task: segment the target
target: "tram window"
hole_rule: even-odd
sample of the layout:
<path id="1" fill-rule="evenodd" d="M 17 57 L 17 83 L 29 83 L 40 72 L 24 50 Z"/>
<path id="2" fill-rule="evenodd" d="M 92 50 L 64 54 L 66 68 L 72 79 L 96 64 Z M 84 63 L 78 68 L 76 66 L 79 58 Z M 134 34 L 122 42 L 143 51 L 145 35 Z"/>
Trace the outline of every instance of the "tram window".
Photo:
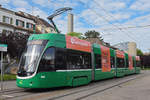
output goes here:
<path id="1" fill-rule="evenodd" d="M 117 67 L 120 68 L 124 68 L 125 62 L 123 58 L 117 58 Z"/>
<path id="2" fill-rule="evenodd" d="M 130 60 L 126 59 L 126 68 L 130 67 L 129 66 L 129 61 Z"/>
<path id="3" fill-rule="evenodd" d="M 95 60 L 96 68 L 101 68 L 101 55 L 95 54 Z"/>
<path id="4" fill-rule="evenodd" d="M 55 49 L 53 48 L 48 48 L 43 55 L 40 62 L 39 66 L 39 70 L 40 72 L 43 71 L 54 71 L 55 69 L 54 62 L 55 56 L 54 58 L 55 54 Z"/>
<path id="5" fill-rule="evenodd" d="M 133 60 L 133 67 L 136 67 L 137 64 L 135 60 L 133 58 L 132 62 Z"/>
<path id="6" fill-rule="evenodd" d="M 112 57 L 110 59 L 111 64 L 111 68 L 115 68 L 115 59 L 116 58 Z"/>
<path id="7" fill-rule="evenodd" d="M 67 69 L 76 69 L 79 65 L 79 59 L 80 59 L 78 55 L 74 53 L 69 50 L 67 50 Z M 77 67 L 77 65 L 78 65 L 78 66 Z"/>
<path id="8" fill-rule="evenodd" d="M 56 70 L 65 70 L 66 68 L 66 50 L 63 48 L 56 48 L 56 54 L 55 67 Z"/>
<path id="9" fill-rule="evenodd" d="M 140 67 L 141 65 L 140 61 L 136 61 L 136 67 Z"/>
<path id="10" fill-rule="evenodd" d="M 89 53 L 83 53 L 83 60 L 82 58 L 83 64 L 83 68 L 91 68 L 91 54 Z"/>
<path id="11" fill-rule="evenodd" d="M 67 53 L 67 69 L 86 69 L 91 68 L 91 58 L 90 53 L 86 53 L 73 50 L 69 50 L 68 48 Z"/>

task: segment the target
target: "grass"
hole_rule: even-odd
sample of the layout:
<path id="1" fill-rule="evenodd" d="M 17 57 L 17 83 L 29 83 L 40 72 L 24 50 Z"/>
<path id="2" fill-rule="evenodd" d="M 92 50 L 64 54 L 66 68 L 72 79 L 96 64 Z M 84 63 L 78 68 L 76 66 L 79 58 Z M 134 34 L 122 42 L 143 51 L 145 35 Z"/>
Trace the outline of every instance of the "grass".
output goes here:
<path id="1" fill-rule="evenodd" d="M 16 80 L 16 75 L 13 75 L 13 74 L 4 74 L 3 79 L 5 82 L 6 80 Z M 1 77 L 0 77 L 0 80 L 1 80 Z M 1 75 L 0 76 L 1 76 Z"/>
<path id="2" fill-rule="evenodd" d="M 148 68 L 140 68 L 143 70 L 150 70 L 150 67 L 146 67 Z"/>

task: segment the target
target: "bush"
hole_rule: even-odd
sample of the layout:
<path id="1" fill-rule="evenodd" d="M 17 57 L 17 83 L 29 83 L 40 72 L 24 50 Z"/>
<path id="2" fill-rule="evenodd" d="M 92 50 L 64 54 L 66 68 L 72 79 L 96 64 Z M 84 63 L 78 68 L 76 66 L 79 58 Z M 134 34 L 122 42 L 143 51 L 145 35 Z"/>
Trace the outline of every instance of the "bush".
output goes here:
<path id="1" fill-rule="evenodd" d="M 10 74 L 4 74 L 3 79 L 4 81 L 9 80 L 16 80 L 16 75 Z M 1 77 L 0 75 L 0 79 L 1 81 Z"/>
<path id="2" fill-rule="evenodd" d="M 7 44 L 8 45 L 8 49 L 7 53 L 10 54 L 10 57 L 15 58 L 20 58 L 21 55 L 26 46 L 27 40 L 29 36 L 29 34 L 26 35 L 21 33 L 10 33 L 8 34 L 0 33 L 1 34 L 0 37 L 0 43 L 3 44 Z"/>

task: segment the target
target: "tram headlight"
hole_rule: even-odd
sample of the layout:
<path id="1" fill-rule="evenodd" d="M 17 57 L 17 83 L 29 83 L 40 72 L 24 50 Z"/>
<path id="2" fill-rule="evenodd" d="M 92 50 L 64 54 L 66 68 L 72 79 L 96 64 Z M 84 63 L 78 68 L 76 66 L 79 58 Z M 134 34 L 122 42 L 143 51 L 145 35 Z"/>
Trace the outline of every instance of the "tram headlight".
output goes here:
<path id="1" fill-rule="evenodd" d="M 33 84 L 33 82 L 29 82 L 31 83 L 28 85 L 32 86 Z"/>
<path id="2" fill-rule="evenodd" d="M 21 81 L 20 79 L 19 84 L 23 84 L 22 79 Z"/>

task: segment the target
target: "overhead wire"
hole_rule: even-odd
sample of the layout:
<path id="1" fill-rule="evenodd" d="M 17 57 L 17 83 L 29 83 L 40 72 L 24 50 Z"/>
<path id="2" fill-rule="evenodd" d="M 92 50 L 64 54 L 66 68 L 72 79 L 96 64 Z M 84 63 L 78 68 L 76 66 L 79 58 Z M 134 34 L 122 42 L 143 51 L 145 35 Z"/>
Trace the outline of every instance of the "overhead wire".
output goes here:
<path id="1" fill-rule="evenodd" d="M 79 0 L 79 2 L 86 6 L 88 8 L 98 16 L 103 19 L 110 24 L 115 27 L 119 29 L 118 26 L 110 22 L 108 21 L 110 20 L 108 20 L 100 14 L 99 14 L 94 10 L 87 6 L 83 1 Z M 120 41 L 124 42 L 123 39 L 120 39 Z M 120 31 L 122 31 L 121 29 Z"/>
<path id="2" fill-rule="evenodd" d="M 79 0 L 80 3 L 82 3 L 83 5 L 86 5 L 88 9 L 89 8 L 93 12 L 104 20 L 116 28 L 120 31 L 126 33 L 126 35 L 133 41 L 134 40 L 134 42 L 137 42 L 137 40 L 134 39 L 132 36 L 129 35 L 129 34 L 124 31 L 120 27 L 118 27 L 119 26 L 112 23 L 107 19 L 105 17 L 98 13 L 94 10 L 91 8 L 87 6 L 83 1 Z M 106 13 L 106 10 L 103 8 L 102 9 L 105 10 Z M 110 17 L 114 18 L 113 16 Z M 131 32 L 128 31 L 130 34 Z M 99 4 L 96 2 L 96 4 Z M 99 5 L 100 6 L 100 5 Z M 121 25 L 121 24 L 120 24 Z M 103 30 L 104 31 L 104 30 Z M 127 30 L 126 30 L 127 31 Z M 122 40 L 121 41 L 122 41 Z"/>
<path id="3" fill-rule="evenodd" d="M 100 17 L 107 22 L 118 29 L 120 31 L 126 33 L 122 30 L 116 25 L 112 23 L 107 19 L 105 17 L 98 13 L 94 10 L 87 6 L 83 1 L 79 0 L 81 3 L 85 5 L 98 16 Z M 135 39 L 128 34 L 127 34 L 130 39 L 136 41 Z"/>
<path id="4" fill-rule="evenodd" d="M 126 29 L 139 28 L 145 28 L 150 27 L 150 25 L 145 25 L 141 26 L 132 26 L 124 27 L 120 27 L 120 29 Z M 108 28 L 104 29 L 101 29 L 106 31 L 109 30 L 114 30 L 116 28 Z"/>
<path id="5" fill-rule="evenodd" d="M 111 17 L 115 20 L 118 20 L 116 18 L 109 13 L 106 9 L 101 6 L 101 4 L 100 4 L 94 0 L 93 0 L 96 5 L 100 8 L 106 13 L 107 13 L 107 16 Z M 128 32 L 134 34 L 133 33 L 133 32 L 127 30 L 128 29 L 122 28 L 121 28 L 117 26 L 119 30 L 126 30 L 126 32 L 128 33 L 126 33 L 128 36 L 129 37 L 133 39 L 134 40 L 136 41 L 134 42 L 138 42 L 138 41 L 134 39 L 131 35 L 132 34 L 129 35 Z M 121 27 L 122 26 L 125 27 L 123 25 L 119 23 Z M 130 28 L 132 28 L 131 26 Z M 149 24 L 149 26 L 150 26 L 150 25 Z M 135 37 L 135 36 L 134 35 L 134 37 Z"/>
<path id="6" fill-rule="evenodd" d="M 85 21 L 86 20 L 86 21 L 89 25 L 93 27 L 94 25 L 90 23 L 90 22 L 83 17 L 82 17 Z M 108 34 L 101 34 L 101 36 L 112 35 L 112 33 L 108 32 L 106 33 Z M 80 17 L 82 16 L 78 16 Z M 101 31 L 101 33 L 102 33 L 102 32 Z"/>

